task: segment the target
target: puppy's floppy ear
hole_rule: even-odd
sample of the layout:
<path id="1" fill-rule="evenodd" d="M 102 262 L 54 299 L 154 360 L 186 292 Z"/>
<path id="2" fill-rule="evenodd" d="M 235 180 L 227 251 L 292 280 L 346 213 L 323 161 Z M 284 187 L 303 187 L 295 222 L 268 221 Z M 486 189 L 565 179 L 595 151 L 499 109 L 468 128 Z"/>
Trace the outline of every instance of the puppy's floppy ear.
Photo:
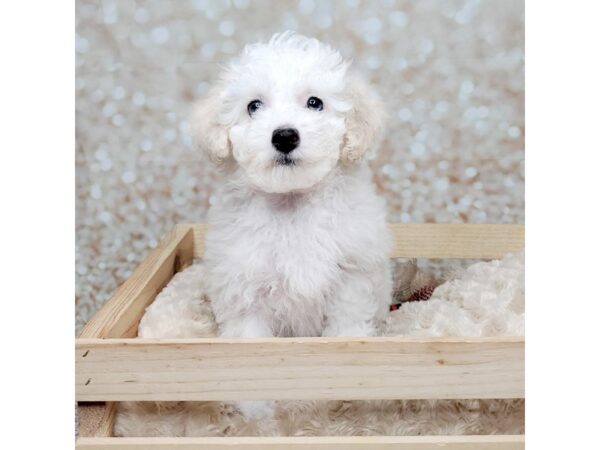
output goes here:
<path id="1" fill-rule="evenodd" d="M 192 115 L 191 124 L 194 142 L 196 146 L 207 153 L 213 162 L 220 163 L 227 159 L 231 153 L 231 144 L 229 140 L 227 128 L 219 122 L 219 115 L 222 102 L 219 88 L 214 88 L 208 93 L 207 97 L 197 103 L 194 107 Z"/>
<path id="2" fill-rule="evenodd" d="M 347 80 L 346 94 L 351 103 L 351 108 L 346 114 L 345 127 L 346 125 L 346 132 L 341 152 L 341 157 L 344 162 L 353 162 L 361 159 L 374 144 L 383 126 L 385 115 L 384 107 L 383 103 L 368 84 L 358 77 L 352 77 Z"/>

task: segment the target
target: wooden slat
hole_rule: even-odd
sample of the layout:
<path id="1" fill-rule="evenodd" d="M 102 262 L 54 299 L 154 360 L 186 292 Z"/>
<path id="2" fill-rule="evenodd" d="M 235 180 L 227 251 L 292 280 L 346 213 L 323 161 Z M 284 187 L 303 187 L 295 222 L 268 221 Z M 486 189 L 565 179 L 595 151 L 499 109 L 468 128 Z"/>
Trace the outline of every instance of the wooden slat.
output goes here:
<path id="1" fill-rule="evenodd" d="M 188 225 L 177 225 L 149 254 L 125 282 L 84 327 L 80 333 L 79 338 L 110 338 L 133 337 L 137 336 L 137 326 L 146 308 L 171 278 L 178 266 L 188 265 L 193 260 L 193 229 Z"/>
<path id="2" fill-rule="evenodd" d="M 254 339 L 103 340 L 91 339 L 78 340 L 76 348 L 76 398 L 81 401 L 133 401 L 137 400 L 176 401 L 267 399 L 340 399 L 355 400 L 378 399 L 447 399 L 522 398 L 524 393 L 524 338 L 424 338 L 374 337 L 370 338 L 282 338 Z"/>
<path id="3" fill-rule="evenodd" d="M 505 254 L 521 250 L 524 246 L 524 226 L 519 224 L 391 224 L 395 242 L 392 257 L 419 258 L 431 258 L 490 259 L 501 259 Z"/>
<path id="4" fill-rule="evenodd" d="M 157 294 L 167 283 L 178 268 L 191 263 L 193 256 L 193 231 L 191 226 L 179 225 L 172 230 L 146 258 L 129 278 L 103 306 L 84 327 L 79 334 L 79 338 L 112 338 L 135 337 L 137 333 L 137 326 L 145 309 L 154 299 Z M 116 404 L 109 402 L 90 404 L 80 403 L 78 407 L 79 429 L 79 436 L 111 436 L 116 413 Z"/>
<path id="5" fill-rule="evenodd" d="M 390 227 L 394 236 L 395 244 L 391 257 L 396 258 L 424 258 L 497 259 L 503 257 L 506 253 L 518 251 L 524 247 L 524 226 L 520 224 L 406 224 L 392 223 Z M 194 229 L 194 257 L 201 257 L 204 253 L 204 236 L 207 228 L 206 224 L 195 224 Z"/>
<path id="6" fill-rule="evenodd" d="M 193 227 L 194 233 L 194 258 L 199 258 L 203 256 L 205 251 L 205 236 L 208 226 L 207 224 L 189 224 Z"/>
<path id="7" fill-rule="evenodd" d="M 113 402 L 104 403 L 103 401 L 98 403 L 82 404 L 78 405 L 78 435 L 84 437 L 112 436 L 112 432 L 116 416 L 117 404 Z"/>
<path id="8" fill-rule="evenodd" d="M 176 438 L 80 438 L 77 443 L 77 450 L 168 450 L 172 449 L 185 450 L 330 450 L 482 450 L 524 450 L 524 435 L 489 435 L 487 436 L 394 436 L 372 437 L 254 437 Z"/>

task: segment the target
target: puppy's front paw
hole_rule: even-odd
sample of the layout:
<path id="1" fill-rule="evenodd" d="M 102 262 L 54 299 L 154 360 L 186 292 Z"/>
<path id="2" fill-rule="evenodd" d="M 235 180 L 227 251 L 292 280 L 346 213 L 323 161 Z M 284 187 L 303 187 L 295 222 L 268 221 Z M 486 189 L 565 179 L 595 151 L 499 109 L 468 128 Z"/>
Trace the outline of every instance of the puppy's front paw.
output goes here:
<path id="1" fill-rule="evenodd" d="M 258 420 L 271 419 L 274 417 L 275 407 L 275 401 L 239 401 L 236 405 L 238 409 L 244 417 L 248 420 Z"/>
<path id="2" fill-rule="evenodd" d="M 360 322 L 352 324 L 346 324 L 332 323 L 327 326 L 321 336 L 328 337 L 359 337 L 372 336 L 376 335 L 376 330 L 373 324 L 369 322 Z"/>

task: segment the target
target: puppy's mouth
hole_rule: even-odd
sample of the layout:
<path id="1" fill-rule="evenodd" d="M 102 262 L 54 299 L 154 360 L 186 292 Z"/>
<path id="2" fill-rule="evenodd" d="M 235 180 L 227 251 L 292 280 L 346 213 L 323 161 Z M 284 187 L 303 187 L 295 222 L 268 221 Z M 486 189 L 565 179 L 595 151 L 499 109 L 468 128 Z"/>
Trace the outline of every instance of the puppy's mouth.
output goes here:
<path id="1" fill-rule="evenodd" d="M 296 160 L 291 158 L 287 155 L 283 155 L 275 159 L 275 165 L 278 166 L 295 166 L 296 164 Z"/>

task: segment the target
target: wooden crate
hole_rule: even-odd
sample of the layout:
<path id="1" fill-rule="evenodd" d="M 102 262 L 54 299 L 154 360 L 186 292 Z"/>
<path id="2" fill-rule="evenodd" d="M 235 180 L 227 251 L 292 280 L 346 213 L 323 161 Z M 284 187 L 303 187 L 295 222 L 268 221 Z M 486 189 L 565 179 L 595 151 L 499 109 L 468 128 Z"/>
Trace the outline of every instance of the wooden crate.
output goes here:
<path id="1" fill-rule="evenodd" d="M 373 337 L 359 338 L 171 339 L 136 339 L 138 324 L 146 308 L 175 273 L 203 255 L 206 226 L 182 224 L 175 227 L 147 257 L 129 278 L 83 328 L 76 342 L 76 398 L 79 403 L 79 436 L 76 447 L 83 450 L 175 449 L 360 450 L 383 449 L 511 450 L 524 448 L 524 435 L 450 436 L 310 437 L 136 438 L 111 437 L 117 401 L 179 401 L 263 399 L 504 399 L 524 397 L 524 341 L 523 337 L 452 338 Z M 521 249 L 524 243 L 524 227 L 520 225 L 426 224 L 391 224 L 396 243 L 391 257 L 494 259 Z"/>

